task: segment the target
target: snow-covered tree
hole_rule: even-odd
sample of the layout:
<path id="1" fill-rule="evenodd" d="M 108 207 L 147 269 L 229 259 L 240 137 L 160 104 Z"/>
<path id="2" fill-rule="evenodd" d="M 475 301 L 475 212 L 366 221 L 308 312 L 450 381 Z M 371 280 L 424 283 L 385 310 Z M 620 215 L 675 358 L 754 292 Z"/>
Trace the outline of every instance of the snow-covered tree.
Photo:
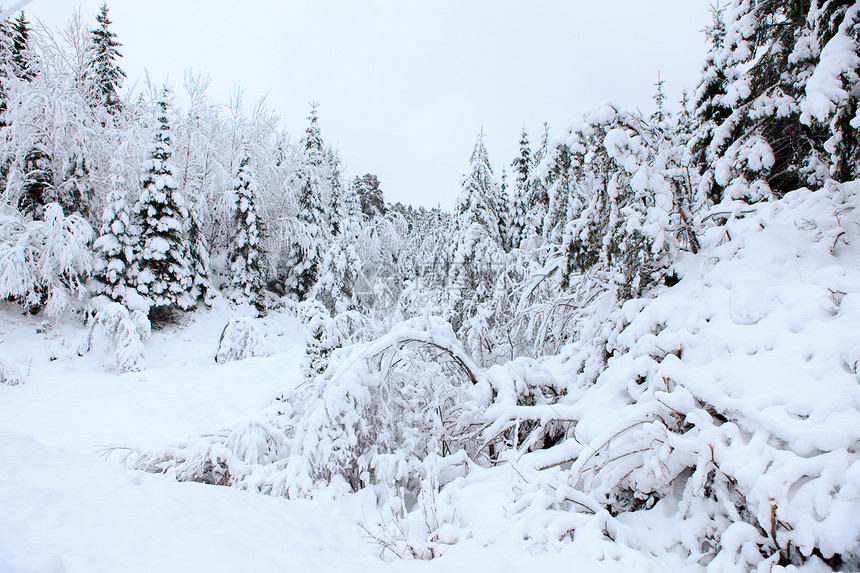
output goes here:
<path id="1" fill-rule="evenodd" d="M 101 6 L 96 19 L 98 26 L 90 32 L 90 40 L 84 80 L 88 95 L 94 103 L 100 106 L 111 115 L 120 112 L 121 104 L 118 92 L 126 75 L 116 62 L 122 56 L 118 49 L 121 44 L 116 39 L 116 34 L 109 29 L 111 22 L 108 16 L 108 7 L 106 3 Z"/>
<path id="2" fill-rule="evenodd" d="M 715 119 L 724 113 L 718 108 L 727 108 L 731 111 L 714 130 L 707 154 L 710 173 L 704 175 L 705 185 L 712 179 L 723 189 L 722 198 L 754 201 L 774 195 L 779 195 L 805 185 L 820 186 L 828 175 L 828 158 L 822 144 L 828 135 L 821 125 L 801 123 L 801 106 L 807 83 L 816 69 L 819 54 L 808 33 L 810 4 L 806 2 L 754 2 L 750 0 L 733 0 L 726 9 L 726 30 L 720 47 L 712 52 L 716 70 L 726 69 L 725 95 L 720 95 L 723 78 L 707 69 L 697 102 L 714 107 Z M 713 37 L 720 37 L 718 28 Z"/>
<path id="3" fill-rule="evenodd" d="M 531 201 L 531 190 L 529 184 L 529 179 L 532 168 L 532 159 L 526 130 L 523 128 L 519 143 L 519 156 L 513 160 L 511 165 L 515 176 L 515 182 L 512 199 L 510 205 L 509 227 L 507 232 L 509 248 L 518 248 L 524 239 L 535 234 L 536 230 L 530 216 L 532 208 Z"/>
<path id="4" fill-rule="evenodd" d="M 463 233 L 467 233 L 470 226 L 474 223 L 479 224 L 490 238 L 500 245 L 503 245 L 504 221 L 507 205 L 492 170 L 487 152 L 483 142 L 484 135 L 482 130 L 474 146 L 470 161 L 470 172 L 463 179 L 457 204 L 458 224 Z"/>
<path id="5" fill-rule="evenodd" d="M 324 244 L 332 235 L 330 206 L 331 194 L 331 173 L 326 161 L 324 146 L 320 133 L 316 105 L 314 105 L 308 118 L 309 124 L 301 141 L 301 165 L 298 172 L 294 174 L 291 184 L 296 198 L 298 227 L 293 234 L 286 264 L 287 272 L 285 279 L 287 288 L 301 299 L 305 298 L 316 281 L 324 251 Z"/>
<path id="6" fill-rule="evenodd" d="M 43 311 L 49 316 L 58 316 L 68 307 L 74 297 L 82 297 L 86 292 L 84 281 L 93 266 L 90 248 L 93 232 L 88 223 L 76 213 L 64 217 L 62 208 L 57 203 L 50 203 L 44 207 L 44 218 L 35 221 L 25 219 L 18 214 L 14 216 L 0 216 L 0 298 L 15 300 L 31 313 Z"/>
<path id="7" fill-rule="evenodd" d="M 149 298 L 155 307 L 177 306 L 181 308 L 190 308 L 194 302 L 188 294 L 192 284 L 182 231 L 187 215 L 184 198 L 173 175 L 174 169 L 171 163 L 170 104 L 170 91 L 164 87 L 156 105 L 156 127 L 148 158 L 143 165 L 144 173 L 141 193 L 135 208 L 135 212 L 140 230 L 141 253 L 138 260 L 137 289 L 141 295 Z"/>
<path id="8" fill-rule="evenodd" d="M 213 291 L 210 275 L 210 265 L 209 246 L 203 228 L 203 208 L 199 197 L 192 197 L 188 209 L 188 227 L 186 244 L 188 251 L 186 255 L 189 265 L 189 269 L 192 280 L 189 294 L 192 300 L 198 302 L 202 301 L 208 303 Z"/>
<path id="9" fill-rule="evenodd" d="M 825 126 L 829 136 L 823 144 L 823 149 L 829 156 L 830 175 L 839 182 L 849 181 L 860 177 L 860 138 L 857 133 L 860 128 L 860 7 L 849 1 L 824 0 L 813 3 L 808 15 L 804 33 L 797 43 L 791 58 L 798 61 L 812 60 L 816 66 L 807 80 L 801 102 L 801 123 L 810 127 Z"/>
<path id="10" fill-rule="evenodd" d="M 673 189 L 659 169 L 665 165 L 665 159 L 659 156 L 658 133 L 637 115 L 621 112 L 610 106 L 605 106 L 587 115 L 572 128 L 563 146 L 571 151 L 569 158 L 576 184 L 571 200 L 570 221 L 565 228 L 567 259 L 565 275 L 568 283 L 572 273 L 585 273 L 597 266 L 607 273 L 618 299 L 622 301 L 640 295 L 647 286 L 660 280 L 668 267 L 675 248 L 669 237 L 670 214 L 673 209 Z M 560 157 L 569 160 L 561 154 L 549 155 L 543 166 L 543 170 L 552 169 Z"/>
<path id="11" fill-rule="evenodd" d="M 93 272 L 93 276 L 97 284 L 96 292 L 107 296 L 115 302 L 123 302 L 128 289 L 135 287 L 135 278 L 132 273 L 135 266 L 138 241 L 137 230 L 133 225 L 126 197 L 126 193 L 117 177 L 113 177 L 112 188 L 107 197 L 107 203 L 102 216 L 102 225 L 99 238 L 93 243 L 96 254 Z"/>
<path id="12" fill-rule="evenodd" d="M 236 172 L 233 187 L 235 210 L 233 218 L 234 233 L 230 243 L 228 259 L 232 285 L 241 296 L 253 304 L 261 314 L 265 314 L 266 308 L 265 295 L 266 273 L 263 240 L 265 233 L 263 221 L 259 215 L 256 202 L 257 186 L 250 169 L 250 158 L 244 153 Z"/>
<path id="13" fill-rule="evenodd" d="M 376 175 L 368 173 L 360 177 L 356 175 L 352 185 L 360 200 L 360 204 L 361 212 L 370 219 L 386 214 L 386 208 L 382 190 L 380 188 L 380 184 Z"/>
<path id="14" fill-rule="evenodd" d="M 31 30 L 30 25 L 26 18 L 25 12 L 22 10 L 13 24 L 12 29 L 12 48 L 11 57 L 12 71 L 15 76 L 26 81 L 31 81 L 38 71 L 35 55 L 30 42 L 30 34 Z"/>

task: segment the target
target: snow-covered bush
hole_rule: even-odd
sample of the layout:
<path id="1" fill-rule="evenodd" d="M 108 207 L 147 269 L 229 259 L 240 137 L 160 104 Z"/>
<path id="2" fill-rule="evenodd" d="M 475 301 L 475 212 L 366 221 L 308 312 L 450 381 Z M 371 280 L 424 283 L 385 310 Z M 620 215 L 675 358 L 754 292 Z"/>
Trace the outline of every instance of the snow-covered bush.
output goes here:
<path id="1" fill-rule="evenodd" d="M 469 432 L 472 416 L 470 390 L 476 381 L 477 368 L 463 352 L 447 323 L 437 318 L 421 318 L 401 323 L 390 333 L 370 343 L 355 345 L 335 352 L 325 373 L 281 397 L 277 415 L 263 423 L 255 423 L 207 437 L 178 447 L 129 455 L 128 462 L 132 467 L 171 474 L 178 479 L 230 485 L 273 495 L 306 496 L 323 487 L 343 492 L 379 483 L 384 497 L 399 496 L 410 506 L 416 501 L 423 480 L 433 476 L 441 483 L 450 480 L 455 469 L 461 476 L 477 452 Z"/>
<path id="2" fill-rule="evenodd" d="M 408 510 L 406 502 L 401 498 L 396 496 L 388 500 L 374 524 L 364 521 L 359 524 L 367 535 L 379 547 L 381 559 L 415 559 L 430 560 L 444 555 L 448 548 L 465 536 L 464 528 L 457 515 L 456 500 L 448 491 L 440 491 L 438 480 L 433 476 L 424 479 L 414 507 Z"/>
<path id="3" fill-rule="evenodd" d="M 116 368 L 119 373 L 135 372 L 140 371 L 145 367 L 144 350 L 144 342 L 149 336 L 151 332 L 151 326 L 146 313 L 139 310 L 130 310 L 122 304 L 117 302 L 108 302 L 98 309 L 92 321 L 88 335 L 86 340 L 78 350 L 78 354 L 82 355 L 90 350 L 98 332 L 102 332 L 108 345 L 115 351 L 116 363 Z"/>
<path id="4" fill-rule="evenodd" d="M 256 356 L 267 356 L 268 352 L 263 334 L 253 319 L 245 317 L 237 317 L 230 320 L 223 330 L 219 342 L 219 347 L 215 359 L 217 363 L 221 364 L 232 361 L 245 359 Z"/>
<path id="5" fill-rule="evenodd" d="M 14 386 L 25 383 L 25 379 L 17 364 L 4 357 L 0 357 L 0 385 Z"/>
<path id="6" fill-rule="evenodd" d="M 473 384 L 476 368 L 458 346 L 449 325 L 436 318 L 418 318 L 400 324 L 390 333 L 370 343 L 336 351 L 328 368 L 315 381 L 308 400 L 309 406 L 299 419 L 295 429 L 295 441 L 302 451 L 300 472 L 315 482 L 329 483 L 337 477 L 345 479 L 354 490 L 373 483 L 396 484 L 417 491 L 420 485 L 421 463 L 428 455 L 446 455 L 464 447 L 459 443 L 462 419 L 461 409 L 467 401 L 466 391 Z"/>
<path id="7" fill-rule="evenodd" d="M 306 351 L 302 366 L 302 370 L 305 376 L 312 378 L 322 374 L 328 366 L 331 355 L 333 351 L 353 343 L 370 339 L 373 333 L 368 320 L 360 313 L 356 311 L 347 311 L 331 316 L 325 306 L 315 299 L 309 299 L 297 304 L 297 315 L 303 323 L 306 346 Z"/>
<path id="8" fill-rule="evenodd" d="M 690 567 L 704 567 L 711 571 L 741 570 L 802 563 L 820 558 L 835 567 L 856 568 L 860 523 L 853 517 L 860 503 L 860 444 L 854 428 L 860 423 L 860 393 L 857 386 L 858 347 L 853 325 L 857 320 L 860 274 L 849 266 L 860 240 L 860 219 L 855 211 L 860 184 L 830 184 L 819 192 L 797 191 L 774 203 L 758 205 L 746 218 L 711 228 L 702 238 L 708 256 L 688 259 L 680 284 L 655 299 L 634 299 L 607 315 L 597 313 L 578 341 L 548 363 L 558 379 L 570 380 L 554 404 L 520 405 L 520 370 L 491 369 L 486 378 L 494 397 L 483 434 L 487 443 L 511 448 L 508 430 L 528 420 L 534 429 L 505 459 L 515 460 L 520 483 L 513 489 L 511 515 L 523 521 L 523 535 L 542 545 L 555 546 L 598 531 L 615 542 L 656 554 L 680 550 Z M 529 451 L 551 423 L 563 431 L 543 450 Z"/>
<path id="9" fill-rule="evenodd" d="M 88 223 L 76 213 L 64 217 L 61 205 L 51 203 L 45 206 L 43 220 L 27 220 L 18 215 L 0 215 L 0 297 L 14 300 L 33 313 L 43 310 L 50 316 L 57 316 L 66 309 L 74 296 L 81 297 L 86 291 L 83 280 L 92 267 L 92 258 L 89 248 L 93 233 Z"/>

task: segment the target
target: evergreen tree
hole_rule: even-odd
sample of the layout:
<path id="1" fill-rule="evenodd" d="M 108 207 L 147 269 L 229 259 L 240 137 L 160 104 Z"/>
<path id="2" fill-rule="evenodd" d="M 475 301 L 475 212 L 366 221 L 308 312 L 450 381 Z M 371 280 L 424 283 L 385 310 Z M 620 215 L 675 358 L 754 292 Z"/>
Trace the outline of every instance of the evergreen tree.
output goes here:
<path id="1" fill-rule="evenodd" d="M 360 201 L 361 212 L 369 219 L 385 216 L 386 210 L 383 193 L 380 188 L 380 184 L 376 175 L 368 173 L 360 177 L 356 176 L 353 182 L 353 187 L 357 194 Z"/>
<path id="2" fill-rule="evenodd" d="M 318 123 L 317 107 L 315 103 L 308 118 L 309 124 L 300 143 L 301 153 L 301 164 L 292 182 L 296 196 L 298 229 L 292 234 L 287 263 L 287 275 L 284 280 L 286 287 L 301 300 L 305 299 L 316 281 L 324 251 L 324 243 L 332 237 L 329 208 L 331 195 L 330 180 L 330 173 L 325 173 L 326 164 L 323 144 Z"/>
<path id="3" fill-rule="evenodd" d="M 519 144 L 519 156 L 513 160 L 511 165 L 515 178 L 511 207 L 509 239 L 509 248 L 518 248 L 524 239 L 535 234 L 535 227 L 534 222 L 530 220 L 531 204 L 530 206 L 531 194 L 529 180 L 532 169 L 532 158 L 526 131 L 523 127 Z"/>
<path id="4" fill-rule="evenodd" d="M 188 229 L 186 245 L 188 250 L 185 256 L 190 265 L 191 287 L 189 294 L 192 300 L 196 302 L 202 301 L 207 303 L 212 293 L 212 287 L 210 277 L 210 269 L 209 246 L 201 224 L 203 206 L 198 198 L 191 197 L 188 213 Z"/>
<path id="5" fill-rule="evenodd" d="M 345 192 L 343 188 L 342 176 L 340 170 L 341 160 L 337 152 L 331 149 L 327 149 L 325 155 L 325 164 L 328 175 L 328 181 L 329 197 L 326 221 L 332 235 L 336 235 L 340 233 L 342 219 L 346 216 L 344 210 L 344 196 Z"/>
<path id="6" fill-rule="evenodd" d="M 565 289 L 573 274 L 584 274 L 595 268 L 606 271 L 613 285 L 616 297 L 621 301 L 640 296 L 648 286 L 658 282 L 666 273 L 675 252 L 675 244 L 669 241 L 670 213 L 673 208 L 673 191 L 664 171 L 666 158 L 661 156 L 661 131 L 650 126 L 640 117 L 606 106 L 589 114 L 571 130 L 563 147 L 575 150 L 567 155 L 555 154 L 548 158 L 550 162 L 569 159 L 574 184 L 568 222 L 564 231 L 567 260 L 563 283 Z"/>
<path id="7" fill-rule="evenodd" d="M 125 192 L 121 188 L 121 182 L 114 176 L 113 186 L 107 197 L 107 203 L 102 216 L 102 225 L 99 238 L 93 243 L 96 254 L 93 274 L 97 284 L 96 292 L 104 294 L 116 302 L 123 302 L 130 285 L 134 285 L 133 269 L 136 257 L 136 246 L 138 241 L 127 204 Z"/>
<path id="8" fill-rule="evenodd" d="M 24 157 L 22 169 L 23 173 L 22 195 L 18 207 L 19 211 L 32 214 L 34 218 L 41 219 L 44 206 L 51 202 L 51 194 L 54 176 L 52 166 L 51 157 L 47 152 L 42 139 L 38 138 L 34 145 L 30 148 Z"/>
<path id="9" fill-rule="evenodd" d="M 544 129 L 541 138 L 541 142 L 537 150 L 534 154 L 532 170 L 529 181 L 530 193 L 528 203 L 530 207 L 529 216 L 530 223 L 534 228 L 537 235 L 546 236 L 544 229 L 544 223 L 549 210 L 550 198 L 543 171 L 538 169 L 546 157 L 548 150 L 548 123 L 544 122 Z"/>
<path id="10" fill-rule="evenodd" d="M 265 314 L 266 309 L 265 296 L 265 252 L 263 247 L 264 229 L 263 222 L 257 211 L 256 200 L 257 185 L 249 169 L 250 158 L 244 153 L 236 172 L 233 190 L 235 200 L 234 233 L 230 243 L 228 261 L 234 288 L 254 305 L 261 314 Z"/>
<path id="11" fill-rule="evenodd" d="M 12 29 L 12 50 L 11 55 L 12 73 L 17 77 L 26 81 L 32 80 L 36 74 L 35 58 L 29 42 L 30 27 L 23 10 L 19 14 L 18 18 L 14 21 Z"/>
<path id="12" fill-rule="evenodd" d="M 712 154 L 709 156 L 709 148 L 713 140 L 716 127 L 722 124 L 731 114 L 731 109 L 724 101 L 731 72 L 725 68 L 725 61 L 721 56 L 725 35 L 725 26 L 723 18 L 723 10 L 712 4 L 712 24 L 705 30 L 708 40 L 708 52 L 703 64 L 701 80 L 694 94 L 694 107 L 693 118 L 695 124 L 691 141 L 692 159 L 700 176 L 708 173 L 713 160 Z M 714 181 L 711 173 L 702 182 L 705 187 L 704 192 L 713 202 L 719 202 L 723 189 Z"/>
<path id="13" fill-rule="evenodd" d="M 860 175 L 860 61 L 860 6 L 848 0 L 826 0 L 814 4 L 808 16 L 806 29 L 793 54 L 794 59 L 812 61 L 816 68 L 807 81 L 801 104 L 801 122 L 807 126 L 821 129 L 829 136 L 822 146 L 829 158 L 830 176 L 841 182 L 857 179 Z"/>
<path id="14" fill-rule="evenodd" d="M 89 44 L 85 72 L 85 85 L 94 103 L 100 106 L 110 114 L 117 114 L 121 108 L 118 92 L 126 75 L 116 62 L 121 56 L 118 47 L 123 45 L 116 40 L 116 34 L 109 29 L 111 22 L 108 17 L 108 5 L 103 3 L 96 19 L 98 26 L 90 32 Z"/>
<path id="15" fill-rule="evenodd" d="M 565 143 L 555 145 L 548 155 L 546 160 L 550 165 L 542 182 L 550 199 L 543 224 L 544 239 L 549 242 L 555 244 L 561 243 L 565 225 L 570 218 L 569 212 L 572 192 L 573 176 L 572 169 L 573 165 L 570 149 Z"/>
<path id="16" fill-rule="evenodd" d="M 827 158 L 823 146 L 827 131 L 816 125 L 805 125 L 800 120 L 800 106 L 806 83 L 815 68 L 817 56 L 804 38 L 810 7 L 808 2 L 792 2 L 733 0 L 726 12 L 726 33 L 716 58 L 717 64 L 731 66 L 732 72 L 722 102 L 731 108 L 731 114 L 715 129 L 715 136 L 709 147 L 714 179 L 728 198 L 754 201 L 774 195 L 778 196 L 802 186 L 819 186 L 827 175 Z"/>
<path id="17" fill-rule="evenodd" d="M 471 173 L 464 178 L 458 202 L 458 225 L 465 233 L 474 222 L 481 225 L 487 234 L 499 245 L 503 245 L 504 227 L 503 214 L 507 208 L 498 185 L 495 180 L 483 140 L 484 135 L 482 130 L 475 144 L 470 160 Z"/>
<path id="18" fill-rule="evenodd" d="M 655 111 L 651 116 L 651 122 L 658 124 L 662 124 L 667 119 L 664 107 L 665 101 L 664 89 L 665 81 L 661 79 L 660 73 L 658 71 L 658 78 L 654 85 L 656 89 L 653 98 L 655 102 Z"/>
<path id="19" fill-rule="evenodd" d="M 169 116 L 169 90 L 165 87 L 157 103 L 157 124 L 148 159 L 144 164 L 143 188 L 135 209 L 140 229 L 140 241 L 142 245 L 137 276 L 137 290 L 152 301 L 154 307 L 168 307 L 174 305 L 184 309 L 192 307 L 194 302 L 188 294 L 192 284 L 188 263 L 184 256 L 187 250 L 183 240 L 182 232 L 187 213 L 184 200 L 173 174 L 174 169 L 171 163 L 171 140 Z"/>

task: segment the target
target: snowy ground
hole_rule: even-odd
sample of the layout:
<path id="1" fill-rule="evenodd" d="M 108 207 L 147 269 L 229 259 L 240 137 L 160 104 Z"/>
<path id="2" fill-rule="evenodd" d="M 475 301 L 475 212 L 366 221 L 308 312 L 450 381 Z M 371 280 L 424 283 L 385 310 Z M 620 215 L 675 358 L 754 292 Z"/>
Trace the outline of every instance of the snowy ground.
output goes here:
<path id="1" fill-rule="evenodd" d="M 613 552 L 608 543 L 575 543 L 559 553 L 532 554 L 527 545 L 506 527 L 502 505 L 511 477 L 501 471 L 463 504 L 480 533 L 453 546 L 442 558 L 429 562 L 414 561 L 382 562 L 377 548 L 358 525 L 359 519 L 369 523 L 377 519 L 375 504 L 367 494 L 330 499 L 288 500 L 217 486 L 177 482 L 165 476 L 129 470 L 121 465 L 122 450 L 105 457 L 105 446 L 157 448 L 263 417 L 273 396 L 297 382 L 302 348 L 299 323 L 286 315 L 272 314 L 266 320 L 272 356 L 219 365 L 213 359 L 229 310 L 223 307 L 194 315 L 194 321 L 154 331 L 147 345 L 147 371 L 118 376 L 104 371 L 111 358 L 97 348 L 81 358 L 74 351 L 83 332 L 79 324 L 68 318 L 46 331 L 40 320 L 23 316 L 13 305 L 0 307 L 0 354 L 19 365 L 27 383 L 0 389 L 0 572 L 233 571 L 495 571 L 568 569 L 573 561 L 591 570 L 622 571 L 653 570 L 643 556 Z"/>

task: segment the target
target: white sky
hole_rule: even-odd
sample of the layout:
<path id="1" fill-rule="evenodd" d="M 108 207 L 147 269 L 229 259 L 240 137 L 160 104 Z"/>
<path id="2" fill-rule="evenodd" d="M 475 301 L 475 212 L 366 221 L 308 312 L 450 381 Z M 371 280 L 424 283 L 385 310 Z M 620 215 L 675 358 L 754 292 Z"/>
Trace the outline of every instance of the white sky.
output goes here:
<path id="1" fill-rule="evenodd" d="M 520 129 L 525 126 L 534 145 L 538 144 L 544 119 L 549 122 L 551 137 L 587 110 L 607 101 L 650 114 L 657 71 L 661 72 L 672 110 L 683 88 L 694 91 L 705 51 L 703 29 L 710 22 L 709 0 L 441 0 L 420 2 L 407 0 L 244 0 L 115 0 L 109 3 L 112 27 L 123 44 L 121 65 L 128 75 L 127 86 L 142 78 L 145 69 L 157 83 L 168 78 L 178 94 L 186 69 L 211 76 L 211 100 L 224 104 L 237 86 L 242 86 L 248 106 L 264 94 L 295 140 L 303 133 L 311 101 L 318 101 L 322 135 L 339 148 L 348 176 L 377 173 L 387 201 L 453 208 L 475 139 L 481 128 L 497 175 L 516 155 Z M 39 18 L 51 27 L 64 24 L 78 3 L 60 0 L 33 0 L 26 8 L 29 19 Z M 80 4 L 84 18 L 93 23 L 102 0 L 86 0 Z"/>

